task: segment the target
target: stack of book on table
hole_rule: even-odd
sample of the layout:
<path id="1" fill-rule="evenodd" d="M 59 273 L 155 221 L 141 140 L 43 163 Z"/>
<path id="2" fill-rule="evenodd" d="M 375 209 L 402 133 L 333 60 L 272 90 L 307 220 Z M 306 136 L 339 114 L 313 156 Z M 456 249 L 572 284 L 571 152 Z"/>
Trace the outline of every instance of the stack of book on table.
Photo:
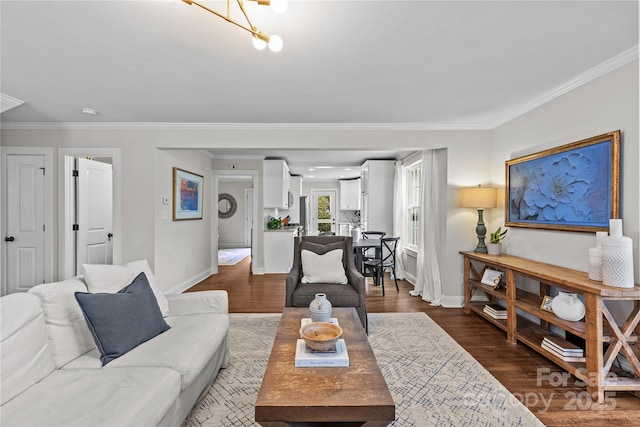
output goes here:
<path id="1" fill-rule="evenodd" d="M 507 309 L 497 304 L 486 304 L 483 311 L 490 316 L 495 319 L 507 319 Z"/>
<path id="2" fill-rule="evenodd" d="M 298 339 L 296 344 L 295 367 L 349 367 L 349 357 L 344 339 L 339 339 L 336 343 L 335 347 L 329 351 L 325 352 L 314 351 L 308 347 L 303 339 Z M 301 321 L 301 327 L 311 322 L 311 318 L 303 318 Z M 331 318 L 330 322 L 338 325 L 337 318 Z"/>
<path id="3" fill-rule="evenodd" d="M 585 362 L 584 351 L 583 349 L 559 337 L 553 336 L 544 336 L 541 346 L 548 350 L 565 361 L 572 362 Z"/>

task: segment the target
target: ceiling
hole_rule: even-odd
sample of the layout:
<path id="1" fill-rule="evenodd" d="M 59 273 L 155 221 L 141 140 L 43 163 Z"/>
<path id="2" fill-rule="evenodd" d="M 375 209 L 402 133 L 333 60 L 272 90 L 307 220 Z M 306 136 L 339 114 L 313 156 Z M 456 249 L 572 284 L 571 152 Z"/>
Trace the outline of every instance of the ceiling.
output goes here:
<path id="1" fill-rule="evenodd" d="M 290 126 L 387 126 L 416 129 L 490 129 L 579 84 L 596 70 L 619 66 L 638 58 L 638 1 L 367 1 L 363 0 L 321 1 L 290 0 L 287 13 L 277 16 L 270 9 L 245 0 L 249 16 L 261 31 L 282 36 L 285 45 L 281 53 L 253 49 L 250 34 L 203 10 L 179 1 L 1 1 L 0 92 L 26 102 L 1 114 L 2 126 L 98 126 L 155 125 L 286 124 Z M 342 153 L 329 153 L 334 163 L 359 161 Z M 225 13 L 226 2 L 202 0 L 207 6 Z M 320 160 L 319 149 L 299 162 Z M 396 158 L 403 154 L 391 151 L 380 156 Z M 83 107 L 96 110 L 96 115 L 82 114 Z M 233 8 L 232 17 L 240 19 Z"/>

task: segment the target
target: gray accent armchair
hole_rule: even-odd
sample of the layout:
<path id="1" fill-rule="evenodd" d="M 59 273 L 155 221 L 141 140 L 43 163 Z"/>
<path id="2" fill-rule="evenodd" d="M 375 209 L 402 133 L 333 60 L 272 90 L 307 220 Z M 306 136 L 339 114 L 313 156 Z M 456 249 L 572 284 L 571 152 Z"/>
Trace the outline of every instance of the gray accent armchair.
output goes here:
<path id="1" fill-rule="evenodd" d="M 355 307 L 362 324 L 366 332 L 368 328 L 367 315 L 365 301 L 366 290 L 364 277 L 355 267 L 353 256 L 352 238 L 343 236 L 303 236 L 295 238 L 293 266 L 286 278 L 286 296 L 285 307 L 308 307 L 315 297 L 315 293 L 325 293 L 328 299 L 334 307 Z M 322 255 L 330 250 L 343 248 L 343 263 L 348 281 L 348 284 L 324 283 L 300 283 L 303 276 L 301 258 L 301 250 L 306 249 Z"/>

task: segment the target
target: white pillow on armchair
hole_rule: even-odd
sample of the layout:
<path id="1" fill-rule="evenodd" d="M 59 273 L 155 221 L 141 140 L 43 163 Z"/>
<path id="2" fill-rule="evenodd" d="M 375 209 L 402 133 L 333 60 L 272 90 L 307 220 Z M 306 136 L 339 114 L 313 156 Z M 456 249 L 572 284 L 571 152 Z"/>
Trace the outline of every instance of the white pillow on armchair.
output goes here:
<path id="1" fill-rule="evenodd" d="M 301 257 L 303 276 L 301 280 L 302 283 L 328 283 L 347 284 L 348 280 L 346 276 L 343 261 L 343 249 L 336 249 L 321 255 L 309 250 L 303 249 L 301 252 Z"/>

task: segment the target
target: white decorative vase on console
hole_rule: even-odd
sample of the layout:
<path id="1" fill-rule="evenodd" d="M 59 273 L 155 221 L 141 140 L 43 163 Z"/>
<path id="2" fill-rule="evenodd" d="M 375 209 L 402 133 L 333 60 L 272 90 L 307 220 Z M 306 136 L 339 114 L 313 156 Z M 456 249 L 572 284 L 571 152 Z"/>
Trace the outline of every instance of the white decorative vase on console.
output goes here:
<path id="1" fill-rule="evenodd" d="M 553 313 L 557 316 L 565 320 L 574 321 L 579 321 L 585 316 L 586 310 L 583 302 L 578 297 L 576 293 L 565 292 L 561 291 L 558 295 L 554 297 L 551 303 Z"/>
<path id="2" fill-rule="evenodd" d="M 312 322 L 330 322 L 332 311 L 332 305 L 324 293 L 315 294 L 315 299 L 310 303 L 309 310 Z"/>
<path id="3" fill-rule="evenodd" d="M 610 219 L 610 232 L 609 236 L 603 239 L 602 244 L 603 264 L 602 262 L 602 281 L 604 285 L 624 288 L 634 288 L 632 239 L 622 235 L 622 219 Z"/>
<path id="4" fill-rule="evenodd" d="M 602 243 L 603 239 L 608 236 L 608 232 L 596 232 L 596 247 L 590 248 L 588 252 L 589 256 L 589 270 L 588 275 L 589 279 L 597 281 L 602 281 L 602 266 L 603 260 Z"/>

